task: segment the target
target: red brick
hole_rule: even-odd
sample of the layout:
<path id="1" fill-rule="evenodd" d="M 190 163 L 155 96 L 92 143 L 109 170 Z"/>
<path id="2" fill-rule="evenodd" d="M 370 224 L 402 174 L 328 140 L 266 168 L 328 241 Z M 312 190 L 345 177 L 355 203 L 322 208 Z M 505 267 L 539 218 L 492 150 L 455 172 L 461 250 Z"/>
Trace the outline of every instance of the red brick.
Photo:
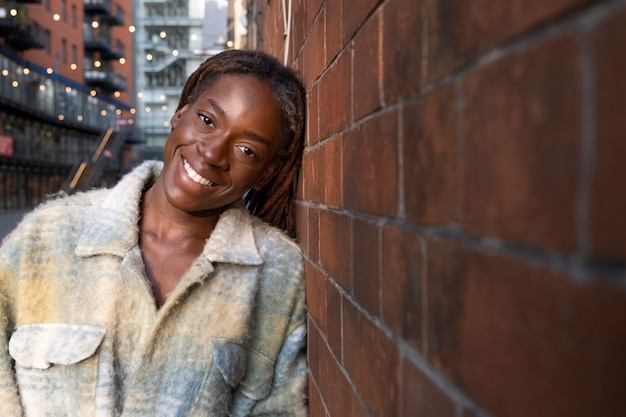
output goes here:
<path id="1" fill-rule="evenodd" d="M 507 1 L 473 0 L 454 3 L 449 6 L 442 6 L 441 2 L 426 2 L 423 12 L 425 21 L 423 38 L 426 43 L 427 58 L 424 79 L 426 83 L 446 75 L 464 64 L 497 45 L 510 39 L 518 34 L 532 29 L 593 1 L 587 0 L 515 0 Z"/>
<path id="2" fill-rule="evenodd" d="M 366 22 L 354 41 L 353 83 L 354 87 L 354 96 L 353 100 L 354 108 L 354 116 L 357 120 L 381 107 L 381 92 L 380 90 L 382 73 L 381 64 L 381 54 L 379 43 L 380 13 L 378 13 Z"/>
<path id="3" fill-rule="evenodd" d="M 282 10 L 280 5 L 275 3 L 268 3 L 265 11 L 263 25 L 264 32 L 263 43 L 264 50 L 277 57 L 282 57 L 283 54 L 281 49 L 284 42 L 284 28 L 282 24 Z"/>
<path id="4" fill-rule="evenodd" d="M 341 1 L 325 1 L 324 6 L 324 18 L 327 23 L 326 26 L 327 27 L 326 36 L 327 64 L 333 61 L 335 58 L 344 47 L 344 42 L 342 24 L 342 12 Z"/>
<path id="5" fill-rule="evenodd" d="M 343 0 L 340 2 L 342 7 L 343 37 L 346 41 L 352 39 L 356 31 L 360 28 L 377 5 L 383 1 L 381 0 Z"/>
<path id="6" fill-rule="evenodd" d="M 327 319 L 325 331 L 329 347 L 334 354 L 341 363 L 343 354 L 342 343 L 342 308 L 343 298 L 338 290 L 330 280 L 326 280 L 326 315 Z"/>
<path id="7" fill-rule="evenodd" d="M 405 417 L 412 417 L 416 416 L 425 417 L 456 417 L 455 404 L 424 374 L 412 363 L 408 360 L 404 358 L 402 369 L 402 399 L 401 403 L 402 407 L 398 416 Z"/>
<path id="8" fill-rule="evenodd" d="M 505 417 L 540 416 L 623 416 L 625 409 L 620 393 L 626 389 L 626 333 L 622 330 L 626 318 L 626 290 L 607 279 L 596 278 L 580 282 L 565 274 L 535 261 L 475 249 L 459 243 L 433 238 L 428 241 L 428 323 L 429 361 L 439 367 L 454 384 L 490 415 Z"/>
<path id="9" fill-rule="evenodd" d="M 338 282 L 344 288 L 350 293 L 352 292 L 351 266 L 352 264 L 352 222 L 351 218 L 333 211 L 325 210 L 320 210 L 320 260 L 327 273 Z"/>
<path id="10" fill-rule="evenodd" d="M 626 193 L 618 191 L 623 188 L 623 181 L 626 177 L 626 165 L 624 161 L 626 154 L 626 76 L 626 57 L 623 53 L 626 49 L 626 12 L 614 15 L 607 21 L 599 22 L 593 36 L 594 59 L 596 63 L 597 110 L 595 114 L 597 135 L 595 169 L 592 204 L 592 245 L 595 256 L 608 260 L 626 262 Z"/>
<path id="11" fill-rule="evenodd" d="M 312 163 L 312 159 L 316 155 L 307 149 L 305 149 L 302 159 L 302 163 L 301 168 L 299 173 L 300 177 L 298 181 L 302 183 L 302 194 L 301 198 L 304 200 L 310 199 L 309 195 L 312 192 L 308 190 L 315 180 L 310 173 L 309 175 L 309 167 Z"/>
<path id="12" fill-rule="evenodd" d="M 579 51 L 575 37 L 567 35 L 535 46 L 530 49 L 483 67 L 468 76 L 464 86 L 465 100 L 463 156 L 461 175 L 462 193 L 461 224 L 472 233 L 514 241 L 525 245 L 570 250 L 576 248 L 576 211 L 580 141 L 580 94 Z"/>
<path id="13" fill-rule="evenodd" d="M 311 86 L 320 75 L 326 67 L 325 30 L 325 19 L 320 18 L 314 21 L 314 22 L 309 35 L 304 46 L 303 53 L 305 65 L 304 64 L 303 70 L 305 85 Z"/>
<path id="14" fill-rule="evenodd" d="M 349 302 L 344 302 L 343 309 L 344 366 L 354 384 L 365 402 L 372 411 L 375 417 L 396 416 L 399 408 L 399 349 L 381 330 Z"/>
<path id="15" fill-rule="evenodd" d="M 325 411 L 322 399 L 319 392 L 310 380 L 308 391 L 308 399 L 309 417 L 326 417 L 327 415 Z"/>
<path id="16" fill-rule="evenodd" d="M 306 23 L 308 27 L 312 26 L 314 19 L 318 17 L 318 15 L 322 13 L 320 10 L 324 3 L 324 0 L 301 0 L 301 3 L 298 4 L 298 7 L 306 7 L 307 12 L 306 13 L 307 19 Z"/>
<path id="17" fill-rule="evenodd" d="M 344 158 L 344 204 L 345 208 L 376 215 L 391 216 L 396 216 L 398 211 L 398 115 L 395 110 L 370 119 L 365 122 L 345 136 L 343 152 Z"/>
<path id="18" fill-rule="evenodd" d="M 315 381 L 315 385 L 319 383 L 320 377 L 320 353 L 321 345 L 323 342 L 320 334 L 317 329 L 313 324 L 310 317 L 309 318 L 307 328 L 307 360 L 309 368 L 309 376 Z M 314 385 L 310 381 L 309 386 L 309 392 L 313 391 L 317 391 Z"/>
<path id="19" fill-rule="evenodd" d="M 291 14 L 290 41 L 290 47 L 289 55 L 290 61 L 297 57 L 304 43 L 309 31 L 309 26 L 307 25 L 306 8 L 301 6 L 297 1 L 292 3 Z M 303 61 L 308 63 L 307 58 Z M 304 68 L 300 67 L 301 71 Z"/>
<path id="20" fill-rule="evenodd" d="M 296 203 L 296 227 L 297 241 L 305 253 L 308 252 L 308 246 L 309 242 L 308 233 L 308 207 L 298 203 Z"/>
<path id="21" fill-rule="evenodd" d="M 308 237 L 307 252 L 312 262 L 319 263 L 320 261 L 320 234 L 319 229 L 319 209 L 311 207 L 309 207 L 308 212 L 308 219 L 307 217 L 308 225 Z"/>
<path id="22" fill-rule="evenodd" d="M 320 123 L 320 138 L 323 139 L 346 128 L 352 120 L 351 110 L 352 106 L 351 77 L 351 51 L 347 50 L 342 52 L 335 63 L 330 67 L 320 80 L 319 103 L 319 116 L 323 123 Z"/>
<path id="23" fill-rule="evenodd" d="M 325 162 L 326 150 L 325 145 L 313 148 L 308 148 L 303 156 L 303 166 L 302 171 L 304 186 L 304 199 L 310 201 L 323 202 L 325 199 Z"/>
<path id="24" fill-rule="evenodd" d="M 423 267 L 421 246 L 422 240 L 416 233 L 393 226 L 385 226 L 382 233 L 382 314 L 384 322 L 397 334 L 418 350 L 422 350 L 422 332 L 423 308 L 422 271 Z"/>
<path id="25" fill-rule="evenodd" d="M 320 392 L 328 410 L 329 417 L 368 417 L 356 395 L 349 382 L 341 371 L 340 367 L 327 349 L 322 348 L 320 352 Z"/>
<path id="26" fill-rule="evenodd" d="M 423 2 L 399 0 L 390 0 L 383 5 L 383 33 L 382 37 L 383 61 L 383 90 L 385 94 L 384 99 L 385 103 L 395 103 L 401 98 L 406 97 L 418 91 L 420 82 L 422 49 L 421 44 L 422 25 L 419 11 Z"/>
<path id="27" fill-rule="evenodd" d="M 342 151 L 343 147 L 343 138 L 341 134 L 329 140 L 326 144 L 326 157 L 325 161 L 326 173 L 326 206 L 333 208 L 340 208 L 343 204 L 343 160 L 344 156 Z"/>
<path id="28" fill-rule="evenodd" d="M 354 295 L 358 303 L 375 316 L 380 316 L 380 308 L 379 301 L 381 288 L 380 287 L 380 260 L 379 252 L 380 248 L 379 235 L 379 226 L 374 222 L 357 219 L 353 219 L 353 257 L 354 261 L 353 270 L 353 287 Z"/>
<path id="29" fill-rule="evenodd" d="M 319 106 L 318 102 L 319 94 L 319 84 L 314 84 L 310 89 L 307 95 L 307 129 L 306 144 L 310 146 L 318 142 L 320 138 L 319 133 Z"/>
<path id="30" fill-rule="evenodd" d="M 306 261 L 305 265 L 306 281 L 306 296 L 308 312 L 310 317 L 322 330 L 326 330 L 326 279 L 315 266 Z"/>
<path id="31" fill-rule="evenodd" d="M 457 97 L 456 84 L 449 84 L 427 94 L 422 100 L 412 102 L 405 107 L 403 113 L 403 150 L 404 194 L 407 219 L 418 224 L 430 225 L 447 223 L 454 219 L 454 211 L 456 206 L 457 146 Z"/>

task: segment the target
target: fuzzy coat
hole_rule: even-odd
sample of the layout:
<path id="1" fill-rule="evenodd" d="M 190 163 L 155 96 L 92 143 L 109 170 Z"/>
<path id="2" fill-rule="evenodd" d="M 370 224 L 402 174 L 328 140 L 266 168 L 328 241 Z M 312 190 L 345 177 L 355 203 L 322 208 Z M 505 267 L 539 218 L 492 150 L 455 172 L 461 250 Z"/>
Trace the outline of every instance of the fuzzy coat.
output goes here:
<path id="1" fill-rule="evenodd" d="M 27 215 L 15 231 L 5 239 L 0 250 L 0 416 L 144 417 L 151 416 L 305 416 L 306 365 L 303 350 L 305 338 L 305 313 L 303 279 L 303 260 L 300 249 L 285 234 L 253 217 L 240 205 L 223 212 L 200 257 L 196 260 L 160 309 L 156 308 L 138 245 L 139 205 L 143 189 L 154 180 L 163 165 L 153 161 L 142 164 L 110 190 L 98 190 L 51 201 Z"/>

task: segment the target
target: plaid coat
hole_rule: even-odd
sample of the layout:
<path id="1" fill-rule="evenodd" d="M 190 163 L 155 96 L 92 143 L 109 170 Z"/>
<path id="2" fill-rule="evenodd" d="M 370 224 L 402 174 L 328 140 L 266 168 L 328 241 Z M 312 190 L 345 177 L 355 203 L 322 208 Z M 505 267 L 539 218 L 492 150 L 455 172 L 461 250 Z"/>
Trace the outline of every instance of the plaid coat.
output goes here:
<path id="1" fill-rule="evenodd" d="M 49 202 L 28 214 L 14 232 L 5 239 L 0 250 L 0 415 L 6 417 L 74 416 L 78 417 L 201 416 L 305 416 L 306 365 L 303 347 L 305 340 L 305 313 L 303 279 L 303 260 L 300 249 L 286 235 L 250 215 L 245 208 L 236 205 L 222 214 L 200 257 L 195 261 L 161 309 L 156 308 L 137 243 L 139 207 L 142 190 L 157 176 L 162 164 L 153 161 L 142 164 L 110 190 L 97 190 Z"/>

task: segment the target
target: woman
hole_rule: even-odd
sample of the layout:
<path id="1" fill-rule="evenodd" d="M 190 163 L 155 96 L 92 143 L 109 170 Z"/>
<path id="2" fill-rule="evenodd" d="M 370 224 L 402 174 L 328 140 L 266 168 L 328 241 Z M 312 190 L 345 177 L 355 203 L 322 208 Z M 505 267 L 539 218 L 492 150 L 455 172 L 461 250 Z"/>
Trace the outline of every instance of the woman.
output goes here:
<path id="1" fill-rule="evenodd" d="M 163 162 L 149 161 L 136 168 L 110 190 L 97 190 L 49 202 L 28 215 L 4 242 L 0 254 L 0 325 L 3 343 L 0 352 L 0 416 L 190 416 L 305 415 L 305 315 L 302 256 L 298 247 L 281 229 L 293 234 L 293 183 L 302 155 L 304 123 L 304 89 L 292 71 L 262 52 L 232 50 L 210 58 L 189 77 L 171 123 L 172 129 L 164 150 Z"/>

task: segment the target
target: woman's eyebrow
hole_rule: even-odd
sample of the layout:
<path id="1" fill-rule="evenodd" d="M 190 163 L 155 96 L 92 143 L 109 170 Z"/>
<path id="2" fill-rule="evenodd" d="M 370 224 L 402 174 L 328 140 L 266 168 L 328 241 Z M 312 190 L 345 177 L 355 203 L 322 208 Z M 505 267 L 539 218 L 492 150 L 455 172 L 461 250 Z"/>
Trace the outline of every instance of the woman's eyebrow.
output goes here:
<path id="1" fill-rule="evenodd" d="M 270 147 L 270 141 L 264 137 L 254 132 L 249 130 L 245 130 L 244 133 L 250 138 L 263 143 Z M 208 98 L 207 100 L 211 104 L 215 111 L 223 117 L 227 118 L 227 115 L 224 109 L 212 98 Z"/>
<path id="2" fill-rule="evenodd" d="M 244 133 L 247 136 L 255 140 L 263 143 L 267 145 L 267 146 L 271 146 L 270 143 L 270 141 L 262 136 L 254 132 L 249 130 L 245 130 Z"/>
<path id="3" fill-rule="evenodd" d="M 226 118 L 227 117 L 226 113 L 222 107 L 213 99 L 211 98 L 206 99 L 209 101 L 212 106 L 221 116 Z"/>

